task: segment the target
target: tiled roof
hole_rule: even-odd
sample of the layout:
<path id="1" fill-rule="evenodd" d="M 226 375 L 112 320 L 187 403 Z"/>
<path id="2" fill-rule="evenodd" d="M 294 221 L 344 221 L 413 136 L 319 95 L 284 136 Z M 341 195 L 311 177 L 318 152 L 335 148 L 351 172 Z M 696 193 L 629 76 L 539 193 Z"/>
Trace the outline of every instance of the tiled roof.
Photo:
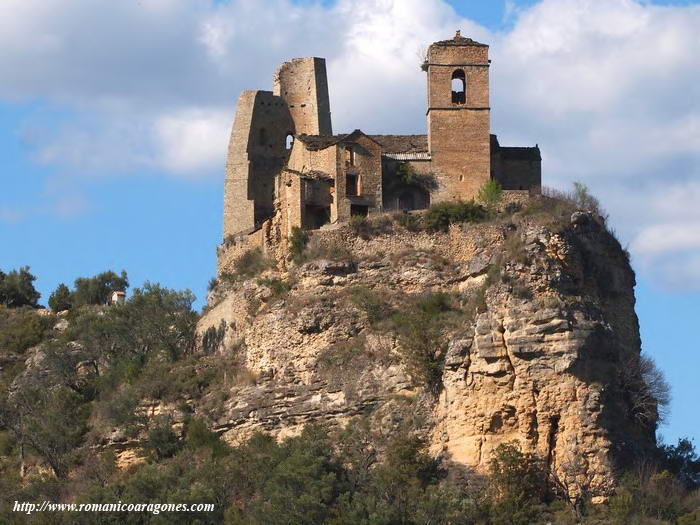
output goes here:
<path id="1" fill-rule="evenodd" d="M 341 135 L 313 135 L 301 134 L 294 137 L 304 143 L 307 150 L 320 150 L 336 143 L 346 136 L 345 134 Z"/>
<path id="2" fill-rule="evenodd" d="M 382 148 L 382 152 L 386 154 L 411 153 L 423 153 L 428 152 L 427 135 L 365 135 L 370 139 L 378 143 Z M 304 144 L 307 150 L 321 150 L 350 138 L 354 135 L 359 134 L 365 134 L 360 130 L 356 130 L 348 134 L 336 135 L 298 135 L 295 137 Z"/>

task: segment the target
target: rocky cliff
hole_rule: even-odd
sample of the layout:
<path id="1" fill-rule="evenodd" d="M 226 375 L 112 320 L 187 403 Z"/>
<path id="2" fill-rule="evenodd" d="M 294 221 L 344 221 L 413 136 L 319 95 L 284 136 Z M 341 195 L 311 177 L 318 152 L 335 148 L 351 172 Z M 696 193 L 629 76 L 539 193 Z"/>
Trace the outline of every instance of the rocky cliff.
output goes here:
<path id="1" fill-rule="evenodd" d="M 409 431 L 425 437 L 430 452 L 456 471 L 484 471 L 497 445 L 512 442 L 543 457 L 555 477 L 571 492 L 586 492 L 602 499 L 612 491 L 618 462 L 652 444 L 655 414 L 642 413 L 630 379 L 639 365 L 640 342 L 633 289 L 635 280 L 625 252 L 596 215 L 580 212 L 564 215 L 522 212 L 485 223 L 452 225 L 444 232 L 411 231 L 385 218 L 359 232 L 349 226 L 314 233 L 303 254 L 255 276 L 220 276 L 198 328 L 203 340 L 201 352 L 232 357 L 246 370 L 246 379 L 229 382 L 224 393 L 210 394 L 202 401 L 215 428 L 230 442 L 240 442 L 259 429 L 281 437 L 298 433 L 304 425 L 315 421 L 344 426 L 351 418 L 366 417 L 378 432 Z"/>

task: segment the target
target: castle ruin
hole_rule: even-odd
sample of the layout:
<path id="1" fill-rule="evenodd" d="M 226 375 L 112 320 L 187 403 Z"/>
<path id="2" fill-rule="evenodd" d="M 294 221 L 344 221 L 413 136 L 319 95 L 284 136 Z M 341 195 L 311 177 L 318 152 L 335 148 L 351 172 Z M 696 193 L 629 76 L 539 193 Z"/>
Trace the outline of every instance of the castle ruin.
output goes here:
<path id="1" fill-rule="evenodd" d="M 219 251 L 219 271 L 231 257 L 230 246 L 256 246 L 265 247 L 287 238 L 294 227 L 311 230 L 346 221 L 353 215 L 370 215 L 378 212 L 423 209 L 435 202 L 472 199 L 487 180 L 494 178 L 508 192 L 537 192 L 541 183 L 541 155 L 538 147 L 502 147 L 490 130 L 489 69 L 488 46 L 464 37 L 458 31 L 454 38 L 433 43 L 429 48 L 423 68 L 427 73 L 427 135 L 368 135 L 358 129 L 346 134 L 333 135 L 325 61 L 322 57 L 297 58 L 283 64 L 274 75 L 272 91 L 243 91 L 239 97 L 227 157 L 224 202 L 224 243 Z M 408 181 L 401 174 L 410 173 L 412 181 Z"/>

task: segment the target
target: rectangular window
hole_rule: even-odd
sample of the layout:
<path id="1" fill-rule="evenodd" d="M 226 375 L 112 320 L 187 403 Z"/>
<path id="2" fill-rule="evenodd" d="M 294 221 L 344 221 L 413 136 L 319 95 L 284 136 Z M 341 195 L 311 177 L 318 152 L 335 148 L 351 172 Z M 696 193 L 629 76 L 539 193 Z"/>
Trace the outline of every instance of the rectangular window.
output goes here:
<path id="1" fill-rule="evenodd" d="M 354 174 L 346 174 L 346 196 L 355 196 L 359 195 L 358 186 L 359 177 Z"/>
<path id="2" fill-rule="evenodd" d="M 346 147 L 345 150 L 345 161 L 346 167 L 353 166 L 355 165 L 355 154 L 354 150 L 350 147 Z"/>

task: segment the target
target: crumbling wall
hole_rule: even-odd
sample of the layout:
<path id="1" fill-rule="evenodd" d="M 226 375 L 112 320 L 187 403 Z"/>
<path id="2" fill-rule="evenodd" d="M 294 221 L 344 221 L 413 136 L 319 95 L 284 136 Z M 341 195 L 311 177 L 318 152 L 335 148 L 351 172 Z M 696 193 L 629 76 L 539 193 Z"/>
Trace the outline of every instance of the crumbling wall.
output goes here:
<path id="1" fill-rule="evenodd" d="M 372 213 L 380 210 L 382 202 L 382 173 L 381 146 L 363 134 L 359 133 L 350 141 L 341 143 L 337 149 L 339 168 L 336 182 L 337 200 L 337 220 L 346 221 L 350 219 L 352 206 L 368 207 L 368 212 Z M 352 195 L 352 191 L 348 191 L 346 184 L 348 174 L 354 175 L 359 181 L 359 191 L 357 195 Z M 354 163 L 349 165 L 346 151 L 352 150 Z"/>
<path id="2" fill-rule="evenodd" d="M 275 178 L 286 162 L 288 154 L 285 143 L 287 135 L 292 132 L 293 125 L 285 100 L 266 91 L 244 91 L 239 97 L 228 149 L 224 198 L 224 240 L 229 236 L 255 229 L 273 213 Z"/>
<path id="3" fill-rule="evenodd" d="M 325 59 L 314 57 L 306 57 L 294 59 L 281 65 L 275 74 L 273 80 L 273 93 L 287 102 L 294 125 L 294 131 L 298 134 L 323 135 L 332 135 L 330 107 Z"/>

